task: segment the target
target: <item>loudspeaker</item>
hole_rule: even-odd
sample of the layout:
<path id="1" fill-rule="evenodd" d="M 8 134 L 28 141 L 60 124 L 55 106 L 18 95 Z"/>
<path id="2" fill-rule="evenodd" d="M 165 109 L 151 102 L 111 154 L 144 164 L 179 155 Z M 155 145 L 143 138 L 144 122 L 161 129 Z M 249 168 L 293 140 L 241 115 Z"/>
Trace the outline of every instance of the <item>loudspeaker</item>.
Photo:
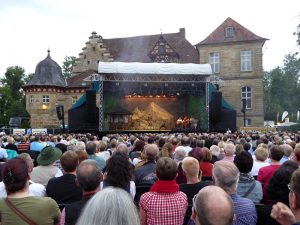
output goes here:
<path id="1" fill-rule="evenodd" d="M 64 109 L 63 105 L 57 105 L 56 107 L 56 111 L 58 119 L 61 120 L 63 119 L 64 115 Z"/>
<path id="2" fill-rule="evenodd" d="M 210 115 L 211 121 L 212 123 L 216 123 L 216 122 L 220 121 L 221 117 L 221 111 L 222 97 L 222 93 L 218 91 L 214 91 L 213 93 L 212 91 L 212 98 L 210 108 Z"/>
<path id="3" fill-rule="evenodd" d="M 96 99 L 96 91 L 92 90 L 87 90 L 86 93 L 86 121 L 92 123 L 96 122 L 97 118 L 97 114 Z"/>

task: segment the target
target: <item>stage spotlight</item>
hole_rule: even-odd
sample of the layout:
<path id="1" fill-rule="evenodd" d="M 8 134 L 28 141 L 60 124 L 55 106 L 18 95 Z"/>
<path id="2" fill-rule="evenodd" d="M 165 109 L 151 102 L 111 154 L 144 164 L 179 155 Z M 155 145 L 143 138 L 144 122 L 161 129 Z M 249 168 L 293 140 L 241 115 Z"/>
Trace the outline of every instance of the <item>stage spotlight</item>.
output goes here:
<path id="1" fill-rule="evenodd" d="M 180 96 L 180 93 L 178 91 L 176 95 L 179 96 Z"/>

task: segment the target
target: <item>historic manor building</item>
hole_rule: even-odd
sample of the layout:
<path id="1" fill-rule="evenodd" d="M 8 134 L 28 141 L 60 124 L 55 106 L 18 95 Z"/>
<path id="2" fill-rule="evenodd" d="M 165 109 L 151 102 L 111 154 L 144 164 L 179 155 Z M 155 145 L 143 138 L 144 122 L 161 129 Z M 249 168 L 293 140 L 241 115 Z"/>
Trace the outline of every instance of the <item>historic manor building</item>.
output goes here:
<path id="1" fill-rule="evenodd" d="M 247 125 L 254 126 L 263 126 L 264 115 L 263 96 L 263 83 L 262 48 L 266 39 L 256 35 L 230 18 L 227 18 L 222 24 L 205 39 L 194 46 L 185 39 L 185 29 L 181 28 L 179 32 L 175 33 L 141 36 L 124 38 L 104 39 L 94 31 L 79 55 L 73 68 L 73 76 L 67 81 L 63 78 L 61 69 L 57 63 L 51 59 L 49 51 L 47 57 L 37 65 L 35 73 L 32 80 L 23 87 L 26 95 L 26 108 L 31 117 L 31 128 L 56 127 L 60 124 L 56 114 L 56 104 L 63 104 L 65 109 L 65 118 L 67 122 L 67 111 L 80 97 L 90 86 L 90 82 L 87 78 L 93 74 L 97 73 L 99 62 L 141 62 L 145 63 L 156 62 L 167 63 L 171 62 L 176 63 L 210 63 L 214 73 L 224 80 L 225 85 L 221 89 L 223 96 L 226 100 L 237 112 L 237 127 L 243 126 L 243 115 L 240 110 L 241 109 L 242 99 L 246 99 L 246 119 Z"/>

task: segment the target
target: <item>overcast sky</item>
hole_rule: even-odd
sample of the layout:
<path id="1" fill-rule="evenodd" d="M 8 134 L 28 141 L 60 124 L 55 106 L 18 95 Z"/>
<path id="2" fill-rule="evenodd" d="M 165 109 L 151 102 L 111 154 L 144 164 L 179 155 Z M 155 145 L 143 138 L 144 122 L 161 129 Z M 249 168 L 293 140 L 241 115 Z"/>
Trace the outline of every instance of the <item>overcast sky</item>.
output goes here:
<path id="1" fill-rule="evenodd" d="M 26 74 L 33 73 L 37 64 L 47 56 L 47 48 L 51 49 L 51 57 L 61 66 L 65 56 L 78 56 L 93 31 L 95 31 L 104 38 L 112 38 L 169 33 L 179 32 L 179 28 L 186 28 L 186 39 L 194 45 L 203 40 L 228 17 L 230 17 L 257 35 L 270 39 L 265 44 L 263 50 L 264 69 L 269 70 L 283 65 L 284 55 L 296 52 L 300 50 L 296 43 L 296 38 L 293 33 L 300 22 L 300 0 L 277 1 L 261 0 L 244 1 L 238 0 L 216 0 L 212 1 L 186 0 L 79 0 L 0 0 L 0 76 L 4 74 L 7 67 L 17 65 L 25 69 Z"/>

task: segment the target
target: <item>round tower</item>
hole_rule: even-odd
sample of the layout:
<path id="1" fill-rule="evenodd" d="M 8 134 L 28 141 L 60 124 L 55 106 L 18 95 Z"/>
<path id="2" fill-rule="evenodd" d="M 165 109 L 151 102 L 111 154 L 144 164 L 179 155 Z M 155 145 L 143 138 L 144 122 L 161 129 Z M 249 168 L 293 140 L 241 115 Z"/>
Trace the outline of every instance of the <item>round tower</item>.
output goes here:
<path id="1" fill-rule="evenodd" d="M 60 125 L 60 122 L 57 117 L 56 110 L 56 104 L 64 104 L 65 99 L 64 95 L 65 89 L 67 85 L 65 78 L 63 76 L 61 68 L 50 56 L 50 50 L 48 50 L 48 54 L 46 58 L 37 64 L 33 78 L 25 85 L 23 87 L 26 97 L 26 109 L 31 117 L 31 128 L 45 128 L 56 127 Z"/>

